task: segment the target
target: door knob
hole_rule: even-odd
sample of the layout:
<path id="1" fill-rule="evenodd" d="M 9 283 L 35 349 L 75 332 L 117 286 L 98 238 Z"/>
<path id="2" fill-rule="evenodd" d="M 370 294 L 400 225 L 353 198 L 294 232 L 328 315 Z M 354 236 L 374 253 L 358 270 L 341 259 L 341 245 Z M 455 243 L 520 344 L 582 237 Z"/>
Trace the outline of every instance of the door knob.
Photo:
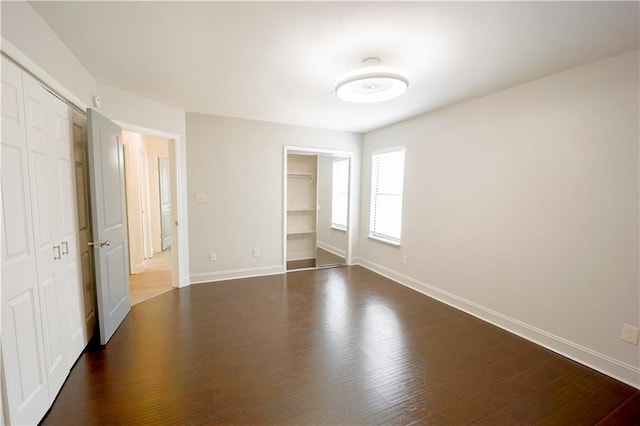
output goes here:
<path id="1" fill-rule="evenodd" d="M 111 241 L 109 240 L 100 240 L 99 242 L 97 241 L 92 241 L 88 242 L 88 246 L 93 247 L 100 247 L 109 246 L 111 245 Z"/>

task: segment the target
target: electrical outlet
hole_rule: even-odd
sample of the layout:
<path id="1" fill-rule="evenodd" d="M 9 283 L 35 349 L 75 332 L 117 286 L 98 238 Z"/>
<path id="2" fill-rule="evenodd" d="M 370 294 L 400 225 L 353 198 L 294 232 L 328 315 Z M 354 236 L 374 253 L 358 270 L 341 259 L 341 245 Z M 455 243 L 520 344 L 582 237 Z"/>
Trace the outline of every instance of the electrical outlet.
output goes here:
<path id="1" fill-rule="evenodd" d="M 216 252 L 210 252 L 209 254 L 209 258 L 210 262 L 215 262 L 217 260 L 217 256 Z"/>
<path id="2" fill-rule="evenodd" d="M 199 203 L 205 203 L 207 200 L 207 194 L 202 192 L 196 192 L 195 197 L 196 202 Z"/>
<path id="3" fill-rule="evenodd" d="M 260 249 L 256 248 L 255 247 L 252 251 L 252 254 L 254 258 L 260 257 Z"/>
<path id="4" fill-rule="evenodd" d="M 621 339 L 626 342 L 636 345 L 638 344 L 639 333 L 640 329 L 627 324 L 623 325 L 622 335 Z"/>
<path id="5" fill-rule="evenodd" d="M 408 261 L 407 259 L 407 255 L 402 255 L 401 259 L 401 263 L 405 265 L 406 265 Z"/>

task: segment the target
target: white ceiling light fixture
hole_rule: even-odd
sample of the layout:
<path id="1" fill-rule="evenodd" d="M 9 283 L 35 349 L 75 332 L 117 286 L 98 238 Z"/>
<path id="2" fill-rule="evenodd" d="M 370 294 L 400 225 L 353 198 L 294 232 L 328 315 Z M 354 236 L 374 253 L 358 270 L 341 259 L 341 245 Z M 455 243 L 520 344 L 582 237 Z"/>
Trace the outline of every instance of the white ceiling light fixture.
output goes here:
<path id="1" fill-rule="evenodd" d="M 381 66 L 379 58 L 372 57 L 364 59 L 361 63 L 362 68 L 349 72 L 341 77 L 336 84 L 335 89 L 335 93 L 340 99 L 351 102 L 362 103 L 369 103 L 385 101 L 395 98 L 403 94 L 407 90 L 409 83 L 409 79 L 399 71 L 393 68 Z"/>

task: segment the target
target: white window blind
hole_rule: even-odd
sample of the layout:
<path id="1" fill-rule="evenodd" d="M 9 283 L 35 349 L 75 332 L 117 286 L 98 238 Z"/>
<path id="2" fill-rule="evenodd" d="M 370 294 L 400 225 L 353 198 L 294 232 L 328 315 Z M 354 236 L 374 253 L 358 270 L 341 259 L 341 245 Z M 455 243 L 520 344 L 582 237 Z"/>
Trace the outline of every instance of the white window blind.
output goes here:
<path id="1" fill-rule="evenodd" d="M 348 198 L 349 172 L 349 159 L 334 161 L 332 165 L 332 227 L 346 230 L 347 226 Z"/>
<path id="2" fill-rule="evenodd" d="M 404 172 L 404 148 L 394 151 L 381 153 L 372 155 L 372 175 L 371 198 L 370 227 L 370 236 L 396 244 L 400 244 L 401 230 Z"/>

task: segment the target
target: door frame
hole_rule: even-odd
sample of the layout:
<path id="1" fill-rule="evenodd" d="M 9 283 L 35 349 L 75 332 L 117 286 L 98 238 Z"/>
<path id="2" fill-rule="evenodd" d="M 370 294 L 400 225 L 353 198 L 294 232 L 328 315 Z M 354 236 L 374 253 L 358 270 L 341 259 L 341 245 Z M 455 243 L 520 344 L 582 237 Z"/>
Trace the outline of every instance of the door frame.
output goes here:
<path id="1" fill-rule="evenodd" d="M 173 227 L 172 232 L 172 287 L 177 288 L 188 286 L 189 282 L 185 279 L 182 272 L 187 270 L 186 260 L 188 251 L 188 234 L 187 229 L 183 229 L 187 223 L 186 217 L 186 201 L 182 204 L 181 201 L 186 200 L 186 193 L 184 192 L 182 183 L 186 181 L 186 168 L 182 163 L 187 159 L 182 157 L 181 153 L 182 141 L 180 135 L 159 130 L 152 129 L 116 120 L 112 120 L 124 130 L 150 136 L 166 139 L 169 141 L 169 159 L 171 203 L 176 206 L 171 211 Z"/>
<path id="2" fill-rule="evenodd" d="M 283 232 L 282 236 L 283 264 L 283 273 L 287 274 L 287 212 L 288 190 L 287 186 L 288 158 L 289 154 L 319 155 L 339 157 L 345 157 L 350 160 L 349 171 L 349 188 L 347 224 L 347 246 L 345 260 L 347 265 L 352 265 L 352 248 L 356 233 L 353 224 L 358 222 L 354 220 L 357 210 L 353 204 L 356 197 L 354 197 L 354 185 L 356 180 L 354 178 L 354 163 L 355 153 L 352 151 L 348 151 L 333 149 L 285 145 L 283 145 L 283 195 L 282 216 Z"/>

